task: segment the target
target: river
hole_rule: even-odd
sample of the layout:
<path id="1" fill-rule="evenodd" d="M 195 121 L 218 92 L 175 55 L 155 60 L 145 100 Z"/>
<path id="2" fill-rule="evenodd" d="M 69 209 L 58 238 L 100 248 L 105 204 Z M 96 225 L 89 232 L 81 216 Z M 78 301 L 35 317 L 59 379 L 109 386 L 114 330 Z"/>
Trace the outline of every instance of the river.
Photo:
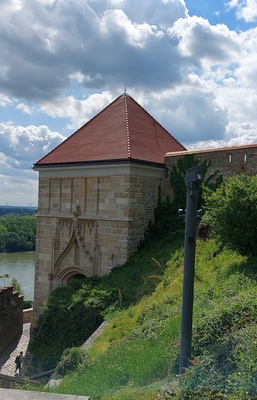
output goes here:
<path id="1" fill-rule="evenodd" d="M 34 300 L 34 283 L 35 261 L 35 252 L 20 252 L 18 253 L 0 253 L 0 276 L 5 274 L 9 274 L 11 278 L 0 279 L 0 286 L 10 284 L 13 277 L 18 281 L 24 294 L 24 300 Z"/>

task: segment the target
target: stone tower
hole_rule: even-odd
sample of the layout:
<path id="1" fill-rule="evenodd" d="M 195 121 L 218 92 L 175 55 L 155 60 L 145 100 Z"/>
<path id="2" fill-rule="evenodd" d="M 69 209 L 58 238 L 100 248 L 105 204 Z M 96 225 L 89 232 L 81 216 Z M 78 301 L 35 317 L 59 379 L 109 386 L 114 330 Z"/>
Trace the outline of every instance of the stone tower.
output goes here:
<path id="1" fill-rule="evenodd" d="M 148 113 L 131 97 L 124 93 L 47 155 L 34 164 L 34 170 L 39 172 L 39 191 L 35 275 L 34 320 L 41 313 L 42 305 L 53 288 L 64 284 L 72 277 L 78 275 L 90 276 L 108 274 L 113 267 L 121 265 L 136 251 L 156 207 L 159 187 L 165 179 L 164 157 L 167 152 L 185 151 L 184 147 L 173 137 Z"/>

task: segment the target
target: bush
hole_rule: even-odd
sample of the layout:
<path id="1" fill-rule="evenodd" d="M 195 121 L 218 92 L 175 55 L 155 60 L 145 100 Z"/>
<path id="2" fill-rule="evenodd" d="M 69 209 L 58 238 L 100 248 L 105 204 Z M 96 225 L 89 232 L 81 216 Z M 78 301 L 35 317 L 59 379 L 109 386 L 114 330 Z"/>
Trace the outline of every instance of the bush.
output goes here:
<path id="1" fill-rule="evenodd" d="M 33 301 L 29 300 L 24 300 L 23 305 L 23 309 L 29 309 L 33 307 Z"/>
<path id="2" fill-rule="evenodd" d="M 85 365 L 86 362 L 88 357 L 87 358 L 87 354 L 83 349 L 76 347 L 72 347 L 74 348 L 67 349 L 64 351 L 59 362 L 56 367 L 54 377 L 57 378 L 63 377 L 68 374 L 68 373 L 78 369 L 80 366 Z"/>
<path id="3" fill-rule="evenodd" d="M 257 324 L 251 324 L 246 327 L 238 332 L 235 333 L 235 337 L 236 343 L 234 351 L 235 357 L 237 361 L 237 367 L 235 371 L 228 376 L 227 383 L 227 387 L 239 394 L 243 398 L 248 395 L 257 397 L 257 342 L 256 338 Z"/>
<path id="4" fill-rule="evenodd" d="M 242 256 L 248 256 L 252 257 L 257 256 L 257 176 L 251 177 L 245 174 L 226 178 L 219 188 L 214 192 L 205 188 L 204 194 L 205 204 L 205 209 L 214 234 L 221 244 L 239 252 Z"/>
<path id="5" fill-rule="evenodd" d="M 223 341 L 223 337 L 233 328 L 237 327 L 238 329 L 243 327 L 250 322 L 255 321 L 257 322 L 257 302 L 255 297 L 251 298 L 235 298 L 230 305 L 228 302 L 220 309 L 216 308 L 214 312 L 210 312 L 206 315 L 203 315 L 194 331 L 194 338 L 193 351 L 196 357 L 197 356 L 213 345 Z"/>
<path id="6" fill-rule="evenodd" d="M 251 324 L 246 327 L 233 331 L 222 337 L 221 343 L 214 346 L 205 351 L 205 354 L 199 357 L 198 361 L 187 369 L 185 374 L 181 379 L 181 389 L 180 394 L 182 399 L 211 398 L 216 399 L 223 398 L 230 399 L 247 400 L 256 398 L 257 392 L 257 367 L 256 360 L 257 358 L 256 333 L 257 324 Z M 196 397 L 197 393 L 203 396 Z M 216 393 L 216 397 L 211 396 Z"/>
<path id="7" fill-rule="evenodd" d="M 178 160 L 177 164 L 173 165 L 170 174 L 170 182 L 173 189 L 173 197 L 172 202 L 169 196 L 164 200 L 160 188 L 159 189 L 157 206 L 154 211 L 154 221 L 150 221 L 145 237 L 145 242 L 151 241 L 155 237 L 162 237 L 162 240 L 173 240 L 180 235 L 184 236 L 184 221 L 178 214 L 178 209 L 186 209 L 186 204 L 187 190 L 185 184 L 185 176 L 188 169 L 198 165 L 201 166 L 204 182 L 199 191 L 198 208 L 202 208 L 203 206 L 204 200 L 202 196 L 202 186 L 214 190 L 221 184 L 223 178 L 218 171 L 211 174 L 207 174 L 212 163 L 205 161 L 201 162 L 195 158 L 193 154 L 188 154 Z"/>
<path id="8" fill-rule="evenodd" d="M 94 332 L 103 321 L 102 312 L 113 302 L 113 292 L 97 288 L 88 280 L 73 280 L 65 287 L 58 287 L 51 293 L 44 307 L 43 313 L 38 319 L 29 345 L 29 349 L 35 364 L 40 363 L 44 369 L 50 369 L 55 367 L 65 349 L 82 345 L 85 340 Z"/>
<path id="9" fill-rule="evenodd" d="M 213 311 L 206 312 L 201 315 L 194 330 L 193 339 L 193 358 L 192 363 L 186 371 L 181 381 L 182 392 L 185 398 L 191 398 L 190 394 L 203 393 L 216 393 L 223 398 L 240 399 L 250 399 L 252 395 L 256 395 L 257 375 L 257 368 L 256 364 L 257 354 L 256 346 L 257 306 L 255 295 L 249 297 L 249 291 L 244 295 L 235 296 L 225 303 L 215 307 Z M 248 393 L 249 397 L 245 397 Z"/>

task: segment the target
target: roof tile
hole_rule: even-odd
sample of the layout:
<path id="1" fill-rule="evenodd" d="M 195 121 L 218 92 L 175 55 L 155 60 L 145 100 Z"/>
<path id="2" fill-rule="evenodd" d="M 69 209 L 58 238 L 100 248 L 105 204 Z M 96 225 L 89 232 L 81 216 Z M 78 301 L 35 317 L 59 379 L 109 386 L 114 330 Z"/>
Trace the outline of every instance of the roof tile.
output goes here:
<path id="1" fill-rule="evenodd" d="M 69 163 L 83 163 L 104 161 L 133 160 L 137 160 L 156 163 L 163 163 L 165 154 L 169 152 L 185 151 L 186 149 L 145 110 L 130 96 L 125 93 L 111 103 L 104 109 L 58 146 L 36 163 L 35 167 L 43 165 Z"/>

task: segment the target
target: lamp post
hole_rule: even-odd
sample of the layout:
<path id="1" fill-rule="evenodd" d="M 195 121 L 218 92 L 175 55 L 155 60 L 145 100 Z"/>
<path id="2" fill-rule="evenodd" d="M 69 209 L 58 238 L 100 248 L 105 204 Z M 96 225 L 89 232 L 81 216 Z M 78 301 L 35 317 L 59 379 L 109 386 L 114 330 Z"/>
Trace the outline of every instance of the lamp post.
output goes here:
<path id="1" fill-rule="evenodd" d="M 199 187 L 203 179 L 200 165 L 186 170 L 185 183 L 187 190 L 187 197 L 185 230 L 184 251 L 184 268 L 183 291 L 182 314 L 181 339 L 180 352 L 179 374 L 183 374 L 185 369 L 188 365 L 191 355 L 192 329 L 193 305 L 194 284 L 195 254 L 197 219 L 197 211 Z"/>

